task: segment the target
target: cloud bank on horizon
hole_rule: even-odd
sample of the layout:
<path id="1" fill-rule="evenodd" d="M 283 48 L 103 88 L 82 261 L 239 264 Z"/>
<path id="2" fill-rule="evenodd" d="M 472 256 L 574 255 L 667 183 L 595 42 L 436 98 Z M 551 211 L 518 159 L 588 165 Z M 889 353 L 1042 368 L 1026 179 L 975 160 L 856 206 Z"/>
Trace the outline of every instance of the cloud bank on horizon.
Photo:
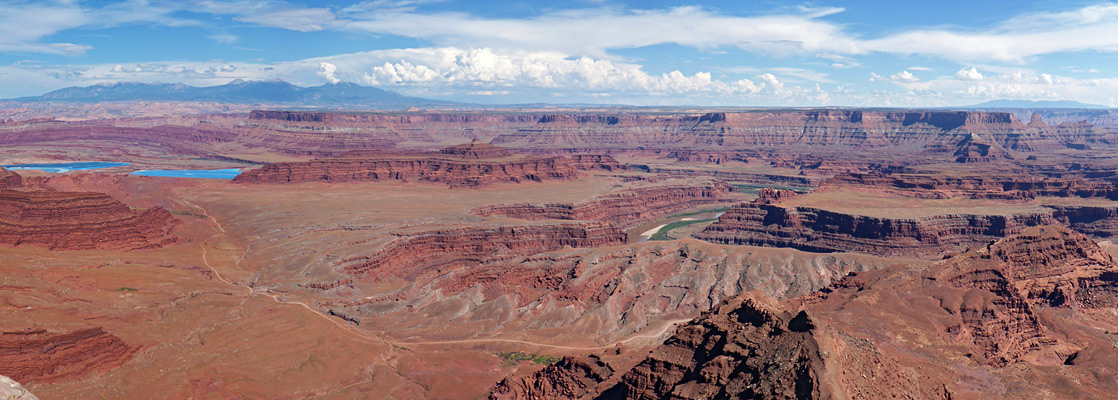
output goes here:
<path id="1" fill-rule="evenodd" d="M 334 3 L 269 0 L 205 0 L 192 3 L 137 0 L 117 1 L 0 1 L 0 97 L 35 95 L 58 88 L 120 81 L 179 82 L 200 86 L 223 84 L 233 79 L 283 79 L 303 86 L 350 81 L 394 90 L 408 95 L 484 103 L 550 102 L 655 105 L 792 106 L 956 106 L 996 99 L 1073 100 L 1118 107 L 1118 3 L 1104 2 L 1063 6 L 1046 1 L 941 2 L 918 5 L 870 0 L 804 4 L 798 6 L 742 4 L 659 4 L 592 1 L 564 8 L 545 2 L 386 0 Z"/>

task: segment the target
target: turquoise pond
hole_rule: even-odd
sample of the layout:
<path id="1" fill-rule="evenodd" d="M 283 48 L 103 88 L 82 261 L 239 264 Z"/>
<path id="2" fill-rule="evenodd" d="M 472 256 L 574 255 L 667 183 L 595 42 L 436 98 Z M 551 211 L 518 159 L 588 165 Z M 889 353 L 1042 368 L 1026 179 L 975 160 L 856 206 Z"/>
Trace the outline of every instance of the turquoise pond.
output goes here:
<path id="1" fill-rule="evenodd" d="M 130 165 L 129 163 L 117 162 L 67 162 L 64 163 L 19 164 L 5 165 L 0 165 L 0 167 L 10 170 L 39 170 L 54 173 L 61 173 L 79 170 L 88 170 L 124 166 Z"/>
<path id="2" fill-rule="evenodd" d="M 220 169 L 216 170 L 143 170 L 132 172 L 131 175 L 163 177 L 195 178 L 208 179 L 231 179 L 243 172 L 239 169 Z"/>

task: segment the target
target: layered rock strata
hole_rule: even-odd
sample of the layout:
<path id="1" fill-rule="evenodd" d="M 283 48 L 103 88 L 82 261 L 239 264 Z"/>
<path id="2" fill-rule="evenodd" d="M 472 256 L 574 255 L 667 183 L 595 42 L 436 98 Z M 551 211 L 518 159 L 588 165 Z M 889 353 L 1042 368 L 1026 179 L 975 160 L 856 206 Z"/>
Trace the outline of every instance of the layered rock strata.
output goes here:
<path id="1" fill-rule="evenodd" d="M 769 204 L 745 203 L 732 208 L 694 237 L 711 242 L 725 244 L 784 247 L 821 252 L 856 252 L 886 256 L 928 257 L 953 252 L 980 245 L 1018 233 L 1026 227 L 1057 223 L 1049 213 L 1038 213 L 1010 215 L 940 215 L 908 219 L 892 219 L 853 215 L 806 207 L 784 207 Z"/>
<path id="2" fill-rule="evenodd" d="M 140 212 L 132 210 L 124 204 L 102 193 L 0 190 L 0 244 L 11 246 L 26 245 L 44 246 L 53 249 L 81 250 L 90 249 L 115 249 L 126 250 L 156 248 L 178 241 L 171 231 L 179 222 L 166 209 L 156 207 Z"/>
<path id="3" fill-rule="evenodd" d="M 568 159 L 560 157 L 535 157 L 503 161 L 452 159 L 433 157 L 397 157 L 376 159 L 336 159 L 299 162 L 269 163 L 260 168 L 246 171 L 233 179 L 234 183 L 281 183 L 328 182 L 415 181 L 445 183 L 454 186 L 477 186 L 505 182 L 538 182 L 550 180 L 569 180 L 579 177 L 579 171 Z"/>
<path id="4" fill-rule="evenodd" d="M 501 216 L 532 220 L 550 219 L 603 221 L 625 226 L 641 221 L 672 214 L 676 212 L 703 205 L 724 202 L 727 194 L 734 192 L 734 188 L 722 182 L 710 182 L 703 184 L 687 184 L 654 186 L 631 189 L 594 198 L 580 203 L 504 204 L 484 207 L 474 210 L 477 214 L 485 216 Z"/>
<path id="5" fill-rule="evenodd" d="M 433 137 L 474 137 L 501 146 L 536 149 L 630 149 L 669 148 L 693 150 L 809 147 L 832 150 L 871 148 L 890 151 L 909 152 L 926 149 L 950 149 L 947 155 L 978 134 L 992 146 L 1013 151 L 1038 151 L 1059 149 L 1078 144 L 1109 144 L 1106 135 L 1088 124 L 1025 124 L 1006 112 L 942 111 L 906 111 L 810 110 L 665 115 L 661 113 L 611 115 L 598 113 L 547 114 L 533 113 L 342 113 L 299 111 L 255 111 L 249 115 L 252 121 L 279 121 L 291 123 L 363 126 L 387 132 L 410 132 L 423 125 Z"/>
<path id="6" fill-rule="evenodd" d="M 9 332 L 0 332 L 0 375 L 4 375 L 23 383 L 43 383 L 76 378 L 92 373 L 107 371 L 126 363 L 137 352 L 138 348 L 130 346 L 117 337 L 99 328 L 90 328 L 66 332 L 51 333 L 44 330 Z"/>
<path id="7" fill-rule="evenodd" d="M 426 275 L 473 265 L 498 262 L 518 256 L 535 254 L 562 249 L 566 247 L 579 248 L 617 245 L 627 243 L 627 234 L 612 225 L 597 222 L 544 225 L 534 225 L 486 228 L 482 227 L 432 231 L 410 234 L 387 245 L 381 250 L 369 256 L 350 258 L 337 262 L 335 268 L 352 278 L 326 284 L 308 284 L 307 287 L 326 289 L 358 281 L 373 282 L 395 279 L 410 281 L 426 279 Z"/>

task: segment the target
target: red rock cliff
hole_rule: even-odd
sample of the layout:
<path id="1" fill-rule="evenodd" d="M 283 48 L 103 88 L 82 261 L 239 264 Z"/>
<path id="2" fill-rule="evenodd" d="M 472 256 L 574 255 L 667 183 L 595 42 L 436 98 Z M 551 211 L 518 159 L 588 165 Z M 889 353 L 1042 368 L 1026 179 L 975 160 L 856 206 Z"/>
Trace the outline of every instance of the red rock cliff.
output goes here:
<path id="1" fill-rule="evenodd" d="M 40 245 L 55 249 L 136 249 L 155 248 L 178 241 L 171 231 L 178 222 L 166 209 L 157 207 L 141 212 L 133 211 L 124 204 L 104 194 L 98 193 L 0 190 L 0 244 L 12 246 L 19 245 Z"/>
<path id="2" fill-rule="evenodd" d="M 360 182 L 394 180 L 405 181 L 420 181 L 446 183 L 455 186 L 475 186 L 505 182 L 538 182 L 548 180 L 569 180 L 579 176 L 578 169 L 573 166 L 568 159 L 560 157 L 534 157 L 511 160 L 469 160 L 422 156 L 418 157 L 398 157 L 374 159 L 339 159 L 302 162 L 270 163 L 260 168 L 247 171 L 234 178 L 233 183 L 276 183 L 325 182 Z"/>
<path id="3" fill-rule="evenodd" d="M 1019 232 L 1026 227 L 1057 223 L 1049 213 L 1011 215 L 941 215 L 910 219 L 891 219 L 852 215 L 805 207 L 783 207 L 775 205 L 751 203 L 736 206 L 721 216 L 718 221 L 694 236 L 713 243 L 797 248 L 801 250 L 828 252 L 857 252 L 878 255 L 928 257 L 961 250 L 965 248 L 984 244 Z"/>

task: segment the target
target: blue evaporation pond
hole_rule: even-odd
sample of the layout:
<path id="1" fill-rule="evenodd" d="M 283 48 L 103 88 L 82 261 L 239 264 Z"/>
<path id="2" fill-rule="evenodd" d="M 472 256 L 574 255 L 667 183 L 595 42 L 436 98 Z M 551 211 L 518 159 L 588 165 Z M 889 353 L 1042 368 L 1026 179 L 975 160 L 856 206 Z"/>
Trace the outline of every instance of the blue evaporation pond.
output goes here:
<path id="1" fill-rule="evenodd" d="M 193 178 L 210 179 L 231 179 L 243 172 L 239 169 L 220 169 L 216 170 L 141 170 L 133 172 L 129 175 L 163 177 Z"/>
<path id="2" fill-rule="evenodd" d="M 78 170 L 88 170 L 124 166 L 130 165 L 129 163 L 119 162 L 68 162 L 66 163 L 53 163 L 31 164 L 0 165 L 0 167 L 10 170 L 39 170 L 54 173 L 61 173 Z"/>

